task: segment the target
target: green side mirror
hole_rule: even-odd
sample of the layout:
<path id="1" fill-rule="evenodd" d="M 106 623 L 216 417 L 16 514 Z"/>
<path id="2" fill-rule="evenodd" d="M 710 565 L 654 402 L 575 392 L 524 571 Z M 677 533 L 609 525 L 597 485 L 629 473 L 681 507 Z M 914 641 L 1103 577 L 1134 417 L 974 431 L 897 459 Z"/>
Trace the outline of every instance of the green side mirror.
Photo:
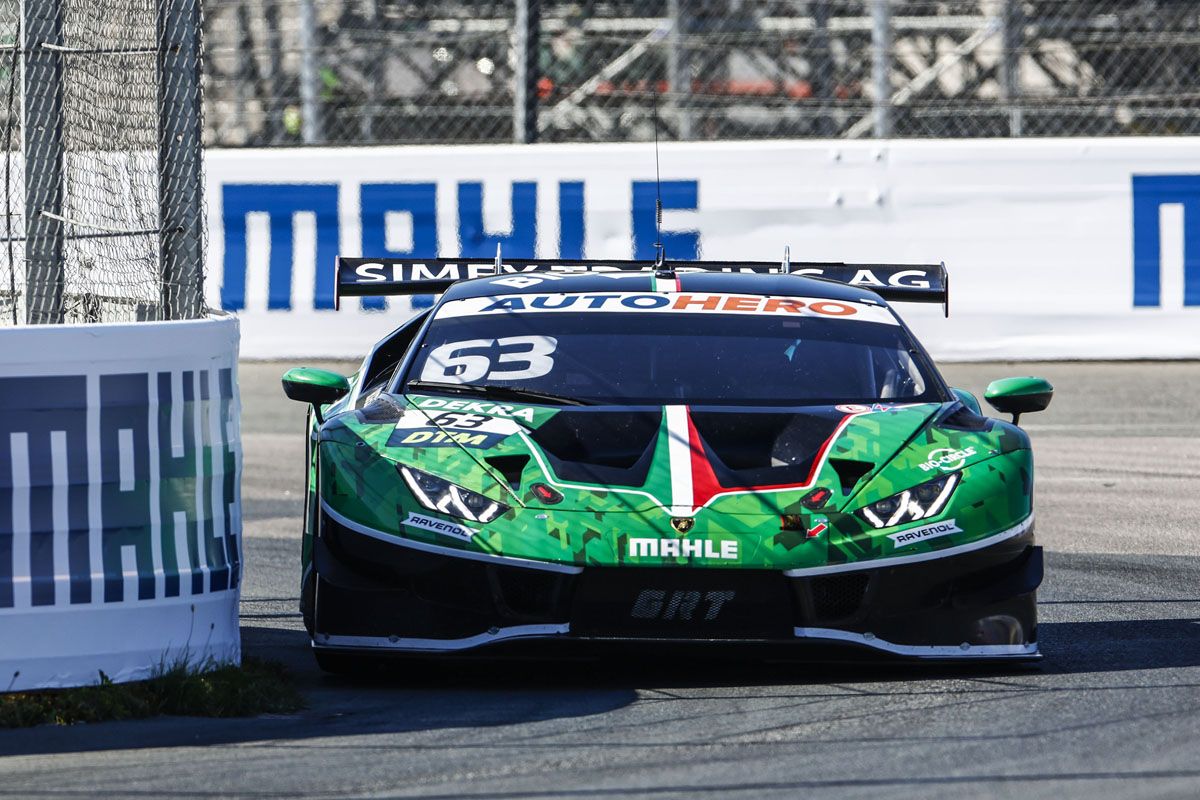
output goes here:
<path id="1" fill-rule="evenodd" d="M 1053 387 L 1047 380 L 1035 377 L 1013 377 L 993 381 L 986 389 L 985 398 L 989 404 L 999 412 L 1013 414 L 1013 424 L 1018 423 L 1021 414 L 1044 410 L 1050 404 L 1053 394 Z"/>
<path id="2" fill-rule="evenodd" d="M 971 393 L 963 389 L 951 387 L 953 393 L 966 407 L 978 415 L 982 414 L 981 408 L 978 399 Z"/>
<path id="3" fill-rule="evenodd" d="M 282 383 L 285 394 L 290 399 L 312 404 L 319 422 L 323 422 L 320 410 L 320 406 L 335 402 L 345 396 L 350 390 L 348 378 L 332 371 L 316 368 L 300 367 L 291 369 L 283 376 Z"/>

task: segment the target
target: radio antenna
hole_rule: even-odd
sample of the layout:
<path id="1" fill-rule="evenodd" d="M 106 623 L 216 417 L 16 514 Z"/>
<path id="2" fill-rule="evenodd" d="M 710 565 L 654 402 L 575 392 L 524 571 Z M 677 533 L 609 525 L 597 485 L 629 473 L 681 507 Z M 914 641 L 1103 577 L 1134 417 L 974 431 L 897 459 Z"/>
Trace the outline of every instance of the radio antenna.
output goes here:
<path id="1" fill-rule="evenodd" d="M 656 231 L 656 241 L 654 246 L 656 250 L 655 269 L 663 269 L 665 261 L 665 251 L 662 241 L 662 216 L 661 181 L 659 151 L 659 122 L 657 85 L 652 84 L 654 140 L 656 176 L 656 198 L 655 209 Z"/>
<path id="2" fill-rule="evenodd" d="M 655 237 L 654 248 L 654 270 L 666 270 L 666 248 L 662 247 L 662 174 L 659 169 L 659 94 L 658 85 L 652 84 L 654 107 L 654 233 Z"/>

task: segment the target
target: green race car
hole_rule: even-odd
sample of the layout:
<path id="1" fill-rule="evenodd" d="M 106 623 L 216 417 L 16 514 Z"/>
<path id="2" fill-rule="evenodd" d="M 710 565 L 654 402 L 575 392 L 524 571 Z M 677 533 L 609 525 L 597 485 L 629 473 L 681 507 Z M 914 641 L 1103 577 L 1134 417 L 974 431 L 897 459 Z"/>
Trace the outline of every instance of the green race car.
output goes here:
<path id="1" fill-rule="evenodd" d="M 288 396 L 311 404 L 301 607 L 319 662 L 340 671 L 365 654 L 578 654 L 632 646 L 738 647 L 799 658 L 855 658 L 867 653 L 914 659 L 1036 659 L 1036 590 L 1042 579 L 1041 550 L 1033 544 L 1033 465 L 1029 439 L 1017 425 L 983 416 L 975 397 L 947 385 L 888 301 L 947 302 L 945 267 L 737 262 L 504 262 L 338 260 L 338 296 L 439 292 L 441 300 L 376 344 L 351 379 L 321 370 L 294 368 L 283 379 Z M 996 410 L 1014 415 L 1046 408 L 1053 389 L 1039 378 L 1014 378 L 993 383 L 986 396 Z"/>

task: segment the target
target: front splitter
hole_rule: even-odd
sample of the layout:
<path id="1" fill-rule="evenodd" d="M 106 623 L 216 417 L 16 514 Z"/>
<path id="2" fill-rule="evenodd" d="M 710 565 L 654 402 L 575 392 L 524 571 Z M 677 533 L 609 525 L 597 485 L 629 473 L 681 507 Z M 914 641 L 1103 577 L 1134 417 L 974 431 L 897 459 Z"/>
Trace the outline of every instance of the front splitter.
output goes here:
<path id="1" fill-rule="evenodd" d="M 666 647 L 699 650 L 735 648 L 749 653 L 762 650 L 778 651 L 780 656 L 805 660 L 813 659 L 814 648 L 824 648 L 836 656 L 835 651 L 856 651 L 906 660 L 946 662 L 1011 661 L 1035 661 L 1041 658 L 1037 643 L 1011 644 L 910 645 L 891 642 L 872 635 L 834 629 L 796 628 L 794 639 L 694 639 L 573 636 L 569 624 L 556 625 L 524 625 L 493 629 L 484 633 L 458 639 L 433 639 L 317 634 L 312 643 L 314 649 L 333 652 L 382 655 L 451 656 L 458 654 L 485 657 L 544 657 L 558 655 L 601 655 L 605 649 Z"/>

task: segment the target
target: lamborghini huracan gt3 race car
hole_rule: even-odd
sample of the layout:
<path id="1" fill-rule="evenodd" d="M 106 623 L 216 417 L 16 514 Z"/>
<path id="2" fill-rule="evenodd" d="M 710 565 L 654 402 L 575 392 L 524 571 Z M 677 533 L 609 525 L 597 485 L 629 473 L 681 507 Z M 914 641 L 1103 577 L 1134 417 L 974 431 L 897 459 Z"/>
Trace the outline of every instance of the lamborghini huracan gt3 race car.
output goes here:
<path id="1" fill-rule="evenodd" d="M 679 262 L 497 262 L 338 260 L 338 296 L 441 293 L 440 301 L 377 343 L 351 379 L 322 370 L 295 368 L 283 378 L 287 396 L 311 404 L 301 606 L 317 657 L 326 669 L 346 669 L 358 656 L 381 654 L 545 654 L 602 651 L 615 645 L 739 646 L 803 658 L 884 654 L 913 660 L 1036 659 L 1036 590 L 1042 579 L 1042 552 L 1034 544 L 1032 453 L 1016 418 L 1049 404 L 1052 388 L 1040 378 L 1011 378 L 991 384 L 986 399 L 1015 424 L 983 416 L 973 395 L 948 386 L 888 301 L 947 302 L 944 266 Z"/>

